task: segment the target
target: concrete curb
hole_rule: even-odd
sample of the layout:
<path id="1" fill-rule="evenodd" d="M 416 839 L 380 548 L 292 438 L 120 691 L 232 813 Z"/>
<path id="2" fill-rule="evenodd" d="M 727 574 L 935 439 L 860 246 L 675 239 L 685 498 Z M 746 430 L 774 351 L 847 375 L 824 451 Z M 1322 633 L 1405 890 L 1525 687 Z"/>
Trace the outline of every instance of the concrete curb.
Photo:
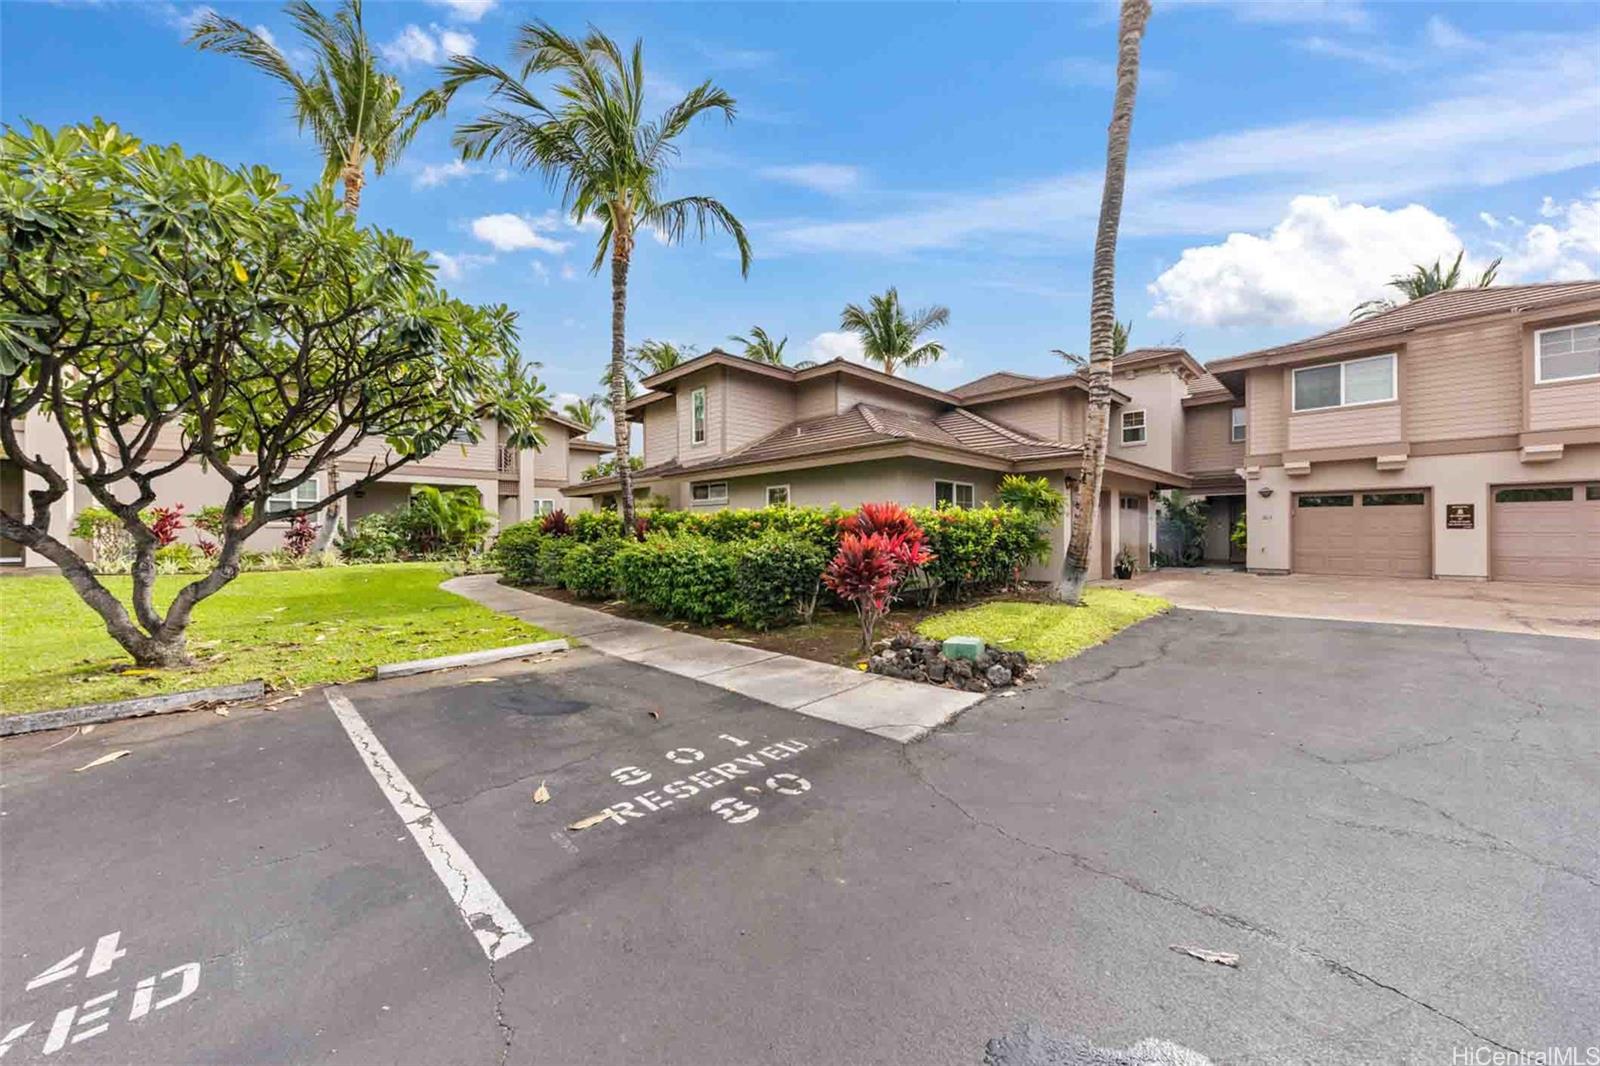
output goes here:
<path id="1" fill-rule="evenodd" d="M 265 694 L 265 683 L 259 679 L 231 685 L 217 686 L 177 693 L 0 717 L 0 737 L 26 734 L 46 730 L 162 714 L 186 709 L 202 703 L 235 701 L 256 698 Z"/>
<path id="2" fill-rule="evenodd" d="M 403 676 L 465 666 L 480 665 L 531 655 L 568 651 L 570 646 L 566 639 L 554 639 L 540 642 L 405 662 L 376 666 L 372 677 L 379 679 Z"/>

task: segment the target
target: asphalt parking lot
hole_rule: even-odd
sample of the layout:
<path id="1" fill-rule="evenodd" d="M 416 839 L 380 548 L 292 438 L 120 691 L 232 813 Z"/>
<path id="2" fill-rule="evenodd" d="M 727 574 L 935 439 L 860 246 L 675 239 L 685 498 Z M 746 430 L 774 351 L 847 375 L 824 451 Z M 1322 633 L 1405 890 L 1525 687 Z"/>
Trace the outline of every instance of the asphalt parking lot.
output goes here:
<path id="1" fill-rule="evenodd" d="M 582 649 L 557 659 L 343 687 L 344 713 L 318 691 L 265 713 L 197 714 L 103 726 L 88 736 L 33 735 L 0 744 L 0 1036 L 7 1062 L 631 1063 L 1096 1061 L 1089 1051 L 1163 1040 L 1214 1063 L 1449 1062 L 1460 1050 L 1600 1045 L 1600 735 L 1594 643 L 1556 638 L 1176 612 L 1060 666 L 1017 697 L 987 700 L 926 741 L 903 746 Z M 1174 945 L 1238 954 L 1237 970 L 1178 953 Z M 127 758 L 78 772 L 100 754 L 127 749 Z"/>

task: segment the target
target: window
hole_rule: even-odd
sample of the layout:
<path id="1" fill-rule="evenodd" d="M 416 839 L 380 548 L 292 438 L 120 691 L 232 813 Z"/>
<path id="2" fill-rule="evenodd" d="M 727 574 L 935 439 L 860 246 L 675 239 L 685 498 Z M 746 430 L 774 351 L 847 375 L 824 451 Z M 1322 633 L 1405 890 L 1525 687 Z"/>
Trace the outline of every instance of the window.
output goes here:
<path id="1" fill-rule="evenodd" d="M 936 507 L 948 504 L 958 508 L 969 509 L 975 506 L 975 490 L 973 484 L 960 482 L 936 480 L 934 483 Z"/>
<path id="2" fill-rule="evenodd" d="M 1246 438 L 1246 408 L 1242 407 L 1231 408 L 1230 441 L 1235 442 L 1243 442 Z"/>
<path id="3" fill-rule="evenodd" d="M 788 485 L 778 485 L 766 487 L 766 506 L 786 506 L 790 501 L 790 491 Z"/>
<path id="4" fill-rule="evenodd" d="M 542 516 L 550 514 L 555 510 L 555 501 L 552 499 L 533 499 L 533 514 L 536 516 Z"/>
<path id="5" fill-rule="evenodd" d="M 1585 491 L 1585 499 L 1588 501 L 1600 501 L 1600 485 L 1587 485 Z"/>
<path id="6" fill-rule="evenodd" d="M 1360 359 L 1293 370 L 1293 411 L 1298 412 L 1392 401 L 1396 398 L 1396 357 L 1393 353 Z"/>
<path id="7" fill-rule="evenodd" d="M 461 427 L 452 431 L 450 437 L 450 441 L 456 443 L 470 444 L 475 443 L 473 431 L 470 427 Z"/>
<path id="8" fill-rule="evenodd" d="M 1298 496 L 1296 501 L 1298 506 L 1303 507 L 1321 508 L 1326 507 L 1354 507 L 1354 496 L 1350 494 L 1311 494 Z"/>
<path id="9" fill-rule="evenodd" d="M 1367 493 L 1362 496 L 1362 507 L 1391 506 L 1405 506 L 1422 505 L 1425 501 L 1425 495 L 1421 492 L 1395 492 L 1391 493 Z"/>
<path id="10" fill-rule="evenodd" d="M 697 504 L 707 504 L 726 503 L 728 498 L 728 488 L 726 482 L 702 482 L 691 484 L 691 497 L 693 502 Z"/>
<path id="11" fill-rule="evenodd" d="M 1573 490 L 1569 485 L 1560 487 L 1549 487 L 1506 489 L 1497 490 L 1495 494 L 1495 502 L 1500 503 L 1567 502 L 1573 500 Z"/>
<path id="12" fill-rule="evenodd" d="M 1121 496 L 1119 505 L 1121 510 L 1136 511 L 1140 510 L 1140 501 L 1139 497 L 1133 496 Z"/>
<path id="13" fill-rule="evenodd" d="M 1600 321 L 1567 327 L 1539 331 L 1536 335 L 1536 383 L 1600 377 Z"/>
<path id="14" fill-rule="evenodd" d="M 702 445 L 706 443 L 706 426 L 707 404 L 706 390 L 702 387 L 691 391 L 691 445 Z"/>
<path id="15" fill-rule="evenodd" d="M 268 499 L 267 510 L 268 515 L 310 506 L 318 502 L 321 498 L 320 478 L 314 477 L 286 492 L 272 494 Z"/>
<path id="16" fill-rule="evenodd" d="M 1121 412 L 1121 442 L 1125 445 L 1141 444 L 1146 442 L 1146 427 L 1145 412 L 1141 410 Z"/>

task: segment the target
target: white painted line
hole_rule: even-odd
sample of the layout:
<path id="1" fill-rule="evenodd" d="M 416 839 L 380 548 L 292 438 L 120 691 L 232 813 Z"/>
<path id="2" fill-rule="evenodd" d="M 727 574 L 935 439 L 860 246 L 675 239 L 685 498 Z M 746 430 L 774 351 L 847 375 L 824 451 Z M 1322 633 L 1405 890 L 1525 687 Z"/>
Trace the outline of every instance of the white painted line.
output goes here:
<path id="1" fill-rule="evenodd" d="M 378 665 L 374 670 L 374 678 L 385 678 L 402 676 L 463 666 L 480 665 L 526 656 L 568 651 L 570 645 L 564 638 L 538 642 L 406 662 Z"/>
<path id="2" fill-rule="evenodd" d="M 462 917 L 491 961 L 502 959 L 533 941 L 526 929 L 401 770 L 347 697 L 331 688 L 326 691 L 329 704 L 387 799 L 413 836 L 435 872 L 451 896 Z"/>

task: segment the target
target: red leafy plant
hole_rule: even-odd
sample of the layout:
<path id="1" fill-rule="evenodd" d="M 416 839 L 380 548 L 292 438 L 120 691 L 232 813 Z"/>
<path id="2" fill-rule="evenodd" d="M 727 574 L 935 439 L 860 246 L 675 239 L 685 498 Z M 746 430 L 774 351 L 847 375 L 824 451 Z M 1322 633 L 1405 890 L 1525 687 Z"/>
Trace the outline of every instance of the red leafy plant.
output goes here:
<path id="1" fill-rule="evenodd" d="M 179 503 L 169 507 L 151 507 L 150 514 L 149 528 L 156 538 L 158 547 L 165 547 L 175 542 L 179 533 L 184 527 L 184 505 Z"/>
<path id="2" fill-rule="evenodd" d="M 557 509 L 544 516 L 540 523 L 540 532 L 546 536 L 563 537 L 569 535 L 570 531 L 568 516 L 564 510 Z"/>
<path id="3" fill-rule="evenodd" d="M 863 651 L 870 651 L 876 624 L 889 613 L 898 587 L 914 571 L 935 559 L 925 545 L 923 531 L 905 509 L 893 503 L 867 504 L 841 522 L 841 535 L 837 552 L 826 568 L 821 580 L 831 591 L 855 607 L 860 621 Z"/>
<path id="4" fill-rule="evenodd" d="M 316 527 L 305 514 L 298 514 L 292 520 L 289 528 L 284 535 L 284 547 L 290 556 L 297 559 L 304 558 L 309 552 L 317 536 Z"/>

